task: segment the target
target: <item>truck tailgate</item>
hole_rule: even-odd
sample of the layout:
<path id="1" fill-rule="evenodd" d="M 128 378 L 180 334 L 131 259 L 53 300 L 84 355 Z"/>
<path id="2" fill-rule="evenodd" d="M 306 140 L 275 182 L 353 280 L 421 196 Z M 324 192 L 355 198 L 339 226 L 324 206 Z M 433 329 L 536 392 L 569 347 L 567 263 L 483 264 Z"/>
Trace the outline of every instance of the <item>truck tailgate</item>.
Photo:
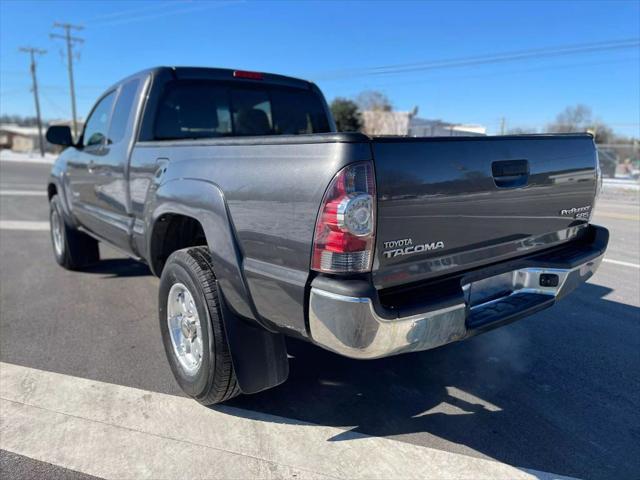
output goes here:
<path id="1" fill-rule="evenodd" d="M 374 282 L 377 288 L 384 288 L 478 267 L 563 243 L 579 235 L 589 219 L 596 190 L 597 157 L 592 137 L 586 134 L 573 135 L 544 135 L 489 137 L 402 138 L 373 138 L 372 145 L 378 191 L 376 250 L 373 269 Z"/>

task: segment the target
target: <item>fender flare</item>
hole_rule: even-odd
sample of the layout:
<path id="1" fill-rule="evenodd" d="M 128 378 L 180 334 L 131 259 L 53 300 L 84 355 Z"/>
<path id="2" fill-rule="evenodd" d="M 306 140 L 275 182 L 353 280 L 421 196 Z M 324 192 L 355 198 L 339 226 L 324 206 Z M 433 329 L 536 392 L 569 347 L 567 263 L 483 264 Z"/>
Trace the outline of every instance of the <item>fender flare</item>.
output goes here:
<path id="1" fill-rule="evenodd" d="M 64 177 L 61 172 L 57 172 L 55 166 L 48 179 L 47 186 L 47 190 L 48 200 L 50 200 L 49 193 L 49 186 L 53 185 L 56 191 L 56 194 L 60 199 L 63 211 L 63 216 L 66 224 L 72 226 L 77 226 L 77 224 L 67 197 L 68 190 L 64 184 Z"/>
<path id="2" fill-rule="evenodd" d="M 145 221 L 149 234 L 147 240 L 147 253 L 151 255 L 153 232 L 159 219 L 166 214 L 178 214 L 190 217 L 200 222 L 203 228 L 217 281 L 223 320 L 238 384 L 243 393 L 256 393 L 284 382 L 288 375 L 289 368 L 284 335 L 277 332 L 274 326 L 259 315 L 252 300 L 242 267 L 243 255 L 235 233 L 235 229 L 222 191 L 216 184 L 204 180 L 180 178 L 159 185 L 148 208 Z"/>
<path id="3" fill-rule="evenodd" d="M 61 153 L 53 164 L 47 183 L 47 194 L 50 185 L 54 186 L 57 194 L 61 201 L 64 219 L 66 224 L 71 227 L 77 229 L 80 225 L 74 213 L 73 205 L 72 192 L 69 183 L 69 177 L 67 172 L 68 164 L 67 159 L 69 151 L 76 147 L 70 147 Z"/>
<path id="4" fill-rule="evenodd" d="M 154 232 L 161 218 L 168 214 L 177 214 L 195 219 L 201 224 L 209 247 L 216 276 L 230 308 L 240 316 L 260 323 L 264 328 L 271 329 L 267 324 L 260 321 L 252 301 L 242 269 L 242 251 L 236 239 L 235 230 L 231 221 L 224 196 L 220 188 L 211 182 L 197 179 L 180 178 L 168 181 L 160 185 L 149 200 L 145 220 L 148 234 L 146 240 L 147 256 L 153 266 L 152 252 Z"/>

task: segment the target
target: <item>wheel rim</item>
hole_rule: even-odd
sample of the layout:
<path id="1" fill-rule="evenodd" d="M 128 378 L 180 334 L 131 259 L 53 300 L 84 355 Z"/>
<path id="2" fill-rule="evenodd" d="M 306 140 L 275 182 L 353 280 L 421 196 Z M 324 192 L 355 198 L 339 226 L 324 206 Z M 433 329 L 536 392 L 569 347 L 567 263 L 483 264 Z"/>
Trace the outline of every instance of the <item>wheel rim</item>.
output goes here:
<path id="1" fill-rule="evenodd" d="M 54 249 L 57 256 L 61 257 L 63 253 L 64 243 L 64 236 L 63 223 L 55 207 L 53 207 L 51 215 L 51 230 L 53 242 Z"/>
<path id="2" fill-rule="evenodd" d="M 176 283 L 170 289 L 167 301 L 167 316 L 168 326 L 174 353 L 183 369 L 187 374 L 192 376 L 196 374 L 202 362 L 203 343 L 201 325 L 193 297 L 185 285 L 181 283 Z"/>

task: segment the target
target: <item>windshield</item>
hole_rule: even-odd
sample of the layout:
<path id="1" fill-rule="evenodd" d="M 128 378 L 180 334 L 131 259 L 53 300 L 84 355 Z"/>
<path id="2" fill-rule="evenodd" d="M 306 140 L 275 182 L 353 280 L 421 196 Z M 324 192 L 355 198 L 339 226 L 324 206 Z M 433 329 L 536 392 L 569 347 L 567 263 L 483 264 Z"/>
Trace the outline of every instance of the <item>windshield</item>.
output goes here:
<path id="1" fill-rule="evenodd" d="M 213 138 L 229 136 L 281 135 L 324 133 L 331 131 L 322 99 L 314 91 L 271 85 L 233 85 L 222 82 L 191 80 L 179 80 L 168 83 L 161 99 L 154 123 L 154 136 L 156 140 L 199 138 Z"/>

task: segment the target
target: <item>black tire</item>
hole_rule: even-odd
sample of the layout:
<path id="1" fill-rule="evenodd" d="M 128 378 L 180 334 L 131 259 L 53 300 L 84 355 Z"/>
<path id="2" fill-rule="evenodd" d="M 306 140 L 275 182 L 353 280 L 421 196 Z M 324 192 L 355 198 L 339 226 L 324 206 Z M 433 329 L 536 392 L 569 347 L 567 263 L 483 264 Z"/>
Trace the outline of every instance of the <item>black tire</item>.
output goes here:
<path id="1" fill-rule="evenodd" d="M 159 291 L 159 322 L 166 354 L 173 373 L 178 383 L 185 393 L 204 405 L 210 405 L 226 401 L 240 394 L 225 333 L 220 307 L 216 280 L 212 267 L 208 247 L 192 247 L 173 252 L 165 264 L 161 277 Z M 181 364 L 174 349 L 170 335 L 167 314 L 168 310 L 167 306 L 170 290 L 176 284 L 181 284 L 185 286 L 193 298 L 200 322 L 202 338 L 202 356 L 196 372 L 189 374 Z"/>
<path id="2" fill-rule="evenodd" d="M 50 211 L 49 215 L 50 223 L 50 230 L 53 252 L 57 263 L 67 269 L 74 270 L 78 270 L 95 263 L 99 261 L 99 252 L 98 241 L 86 234 L 71 227 L 66 223 L 60 199 L 57 194 L 50 199 Z M 56 230 L 55 225 L 59 226 L 58 232 L 60 233 L 59 246 L 56 246 L 55 232 Z"/>

